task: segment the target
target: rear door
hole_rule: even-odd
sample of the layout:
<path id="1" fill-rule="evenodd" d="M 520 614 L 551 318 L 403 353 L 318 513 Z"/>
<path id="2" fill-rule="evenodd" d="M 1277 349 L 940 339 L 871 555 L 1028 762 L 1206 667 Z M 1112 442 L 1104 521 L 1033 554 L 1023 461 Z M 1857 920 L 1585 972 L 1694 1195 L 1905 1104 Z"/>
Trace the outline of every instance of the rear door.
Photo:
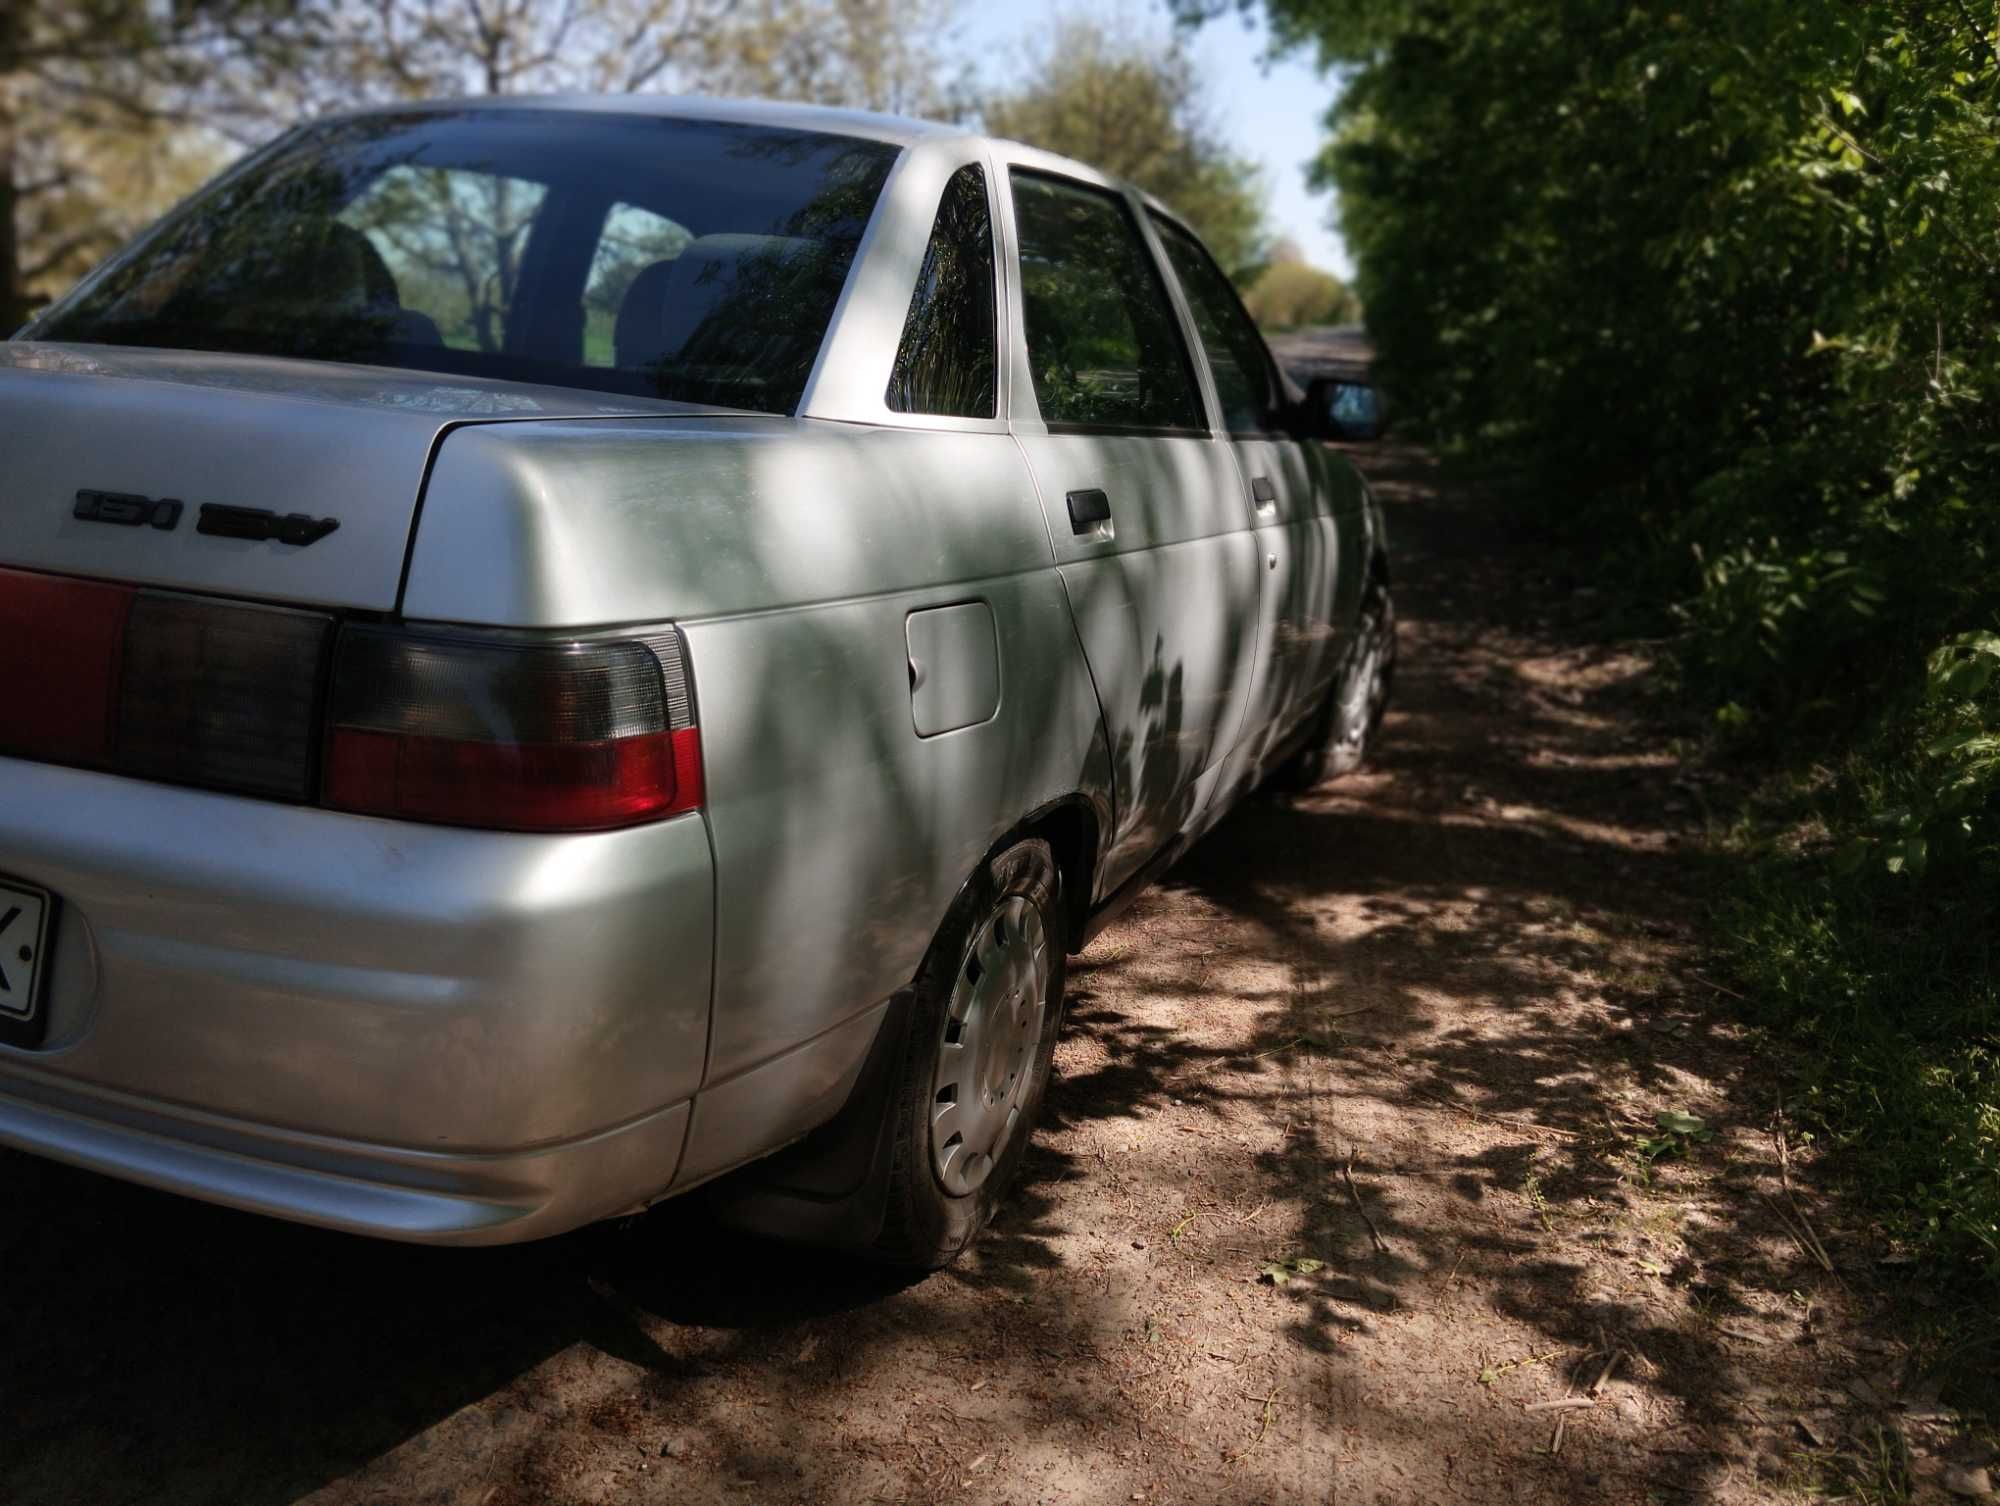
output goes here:
<path id="1" fill-rule="evenodd" d="M 1194 368 L 1171 298 L 1129 198 L 1108 185 L 1016 163 L 1009 172 L 1014 288 L 1020 303 L 1012 408 L 1017 436 L 1035 476 L 1056 557 L 1102 707 L 1113 754 L 1117 812 L 1102 871 L 1106 889 L 1116 886 L 1196 815 L 1214 786 L 1211 778 L 1240 728 L 1254 661 L 1260 566 L 1229 448 L 1210 433 Z"/>
<path id="2" fill-rule="evenodd" d="M 1328 693 L 1340 650 L 1341 539 L 1324 465 L 1284 428 L 1284 388 L 1265 341 L 1225 275 L 1194 236 L 1164 216 L 1152 214 L 1152 223 L 1187 304 L 1208 362 L 1222 418 L 1235 457 L 1243 502 L 1255 522 L 1257 542 L 1267 561 L 1264 583 L 1269 638 L 1246 725 L 1246 741 L 1278 740 L 1318 709 Z"/>

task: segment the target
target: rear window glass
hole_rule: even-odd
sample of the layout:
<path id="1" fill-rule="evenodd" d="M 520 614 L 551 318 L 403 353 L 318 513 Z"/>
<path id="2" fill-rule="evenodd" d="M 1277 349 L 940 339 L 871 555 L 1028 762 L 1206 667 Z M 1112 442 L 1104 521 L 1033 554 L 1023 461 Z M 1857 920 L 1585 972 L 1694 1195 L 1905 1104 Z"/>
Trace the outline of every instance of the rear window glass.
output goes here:
<path id="1" fill-rule="evenodd" d="M 471 109 L 366 116 L 303 130 L 197 197 L 24 333 L 34 339 L 210 350 L 354 362 L 580 387 L 777 412 L 795 410 L 897 148 L 852 138 L 750 125 L 575 113 Z"/>

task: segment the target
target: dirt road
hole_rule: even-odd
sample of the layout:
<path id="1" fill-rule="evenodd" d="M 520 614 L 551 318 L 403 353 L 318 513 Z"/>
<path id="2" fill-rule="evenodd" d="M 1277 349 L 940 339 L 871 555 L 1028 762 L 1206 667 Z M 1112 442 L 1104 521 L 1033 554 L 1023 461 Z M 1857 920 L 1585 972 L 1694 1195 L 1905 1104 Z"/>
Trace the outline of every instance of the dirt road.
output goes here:
<path id="1" fill-rule="evenodd" d="M 804 1253 L 734 1239 L 671 1207 L 636 1228 L 496 1252 L 436 1252 L 365 1243 L 200 1207 L 13 1155 L 0 1155 L 0 1501 L 33 1503 L 806 1502 L 1763 1501 L 1842 1469 L 1903 1398 L 1896 1341 L 1858 1328 L 1853 1299 L 1782 1224 L 1774 1072 L 1723 1024 L 1686 948 L 1704 872 L 1674 834 L 1694 813 L 1641 699 L 1641 662 L 1614 649 L 1566 647 L 1559 619 L 1588 598 L 1550 594 L 1473 505 L 1441 495 L 1419 457 L 1385 452 L 1377 468 L 1396 547 L 1403 669 L 1379 767 L 1300 801 L 1257 803 L 1232 818 L 1078 963 L 1049 1117 L 1004 1220 L 960 1267 L 911 1285 Z M 1792 1165 L 1798 1209 L 1844 1271 L 1872 1261 L 1866 1232 L 1811 1190 L 1811 1167 Z M 1661 1112 L 1699 1117 L 1686 1135 L 1660 1129 Z"/>

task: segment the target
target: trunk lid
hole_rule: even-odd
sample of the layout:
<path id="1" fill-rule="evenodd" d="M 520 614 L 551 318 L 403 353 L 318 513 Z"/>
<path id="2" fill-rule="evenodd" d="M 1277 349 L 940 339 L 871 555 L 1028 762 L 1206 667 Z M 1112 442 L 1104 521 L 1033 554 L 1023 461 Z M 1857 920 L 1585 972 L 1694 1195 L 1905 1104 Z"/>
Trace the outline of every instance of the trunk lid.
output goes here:
<path id="1" fill-rule="evenodd" d="M 180 351 L 6 341 L 0 351 L 0 565 L 276 602 L 385 611 L 395 608 L 426 469 L 440 434 L 458 426 L 534 419 L 645 416 L 706 411 L 670 402 L 382 368 Z M 78 516 L 78 492 L 113 494 L 92 518 Z M 183 505 L 168 527 L 169 510 L 128 499 L 177 500 Z M 248 510 L 247 516 L 212 512 L 204 532 L 202 508 Z"/>

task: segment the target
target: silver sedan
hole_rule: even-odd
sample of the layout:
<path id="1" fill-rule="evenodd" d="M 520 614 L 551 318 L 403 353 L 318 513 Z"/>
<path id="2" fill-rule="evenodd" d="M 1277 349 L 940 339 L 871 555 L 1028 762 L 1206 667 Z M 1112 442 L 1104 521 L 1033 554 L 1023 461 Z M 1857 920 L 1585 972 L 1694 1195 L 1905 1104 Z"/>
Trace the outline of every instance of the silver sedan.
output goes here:
<path id="1" fill-rule="evenodd" d="M 1354 431 L 1337 389 L 1292 387 L 1200 241 L 1163 206 L 1077 163 L 959 130 L 841 112 L 651 99 L 454 102 L 356 114 L 300 128 L 226 173 L 0 349 L 0 1142 L 197 1197 L 345 1230 L 444 1244 L 523 1240 L 638 1209 L 756 1162 L 717 1194 L 739 1221 L 923 1266 L 947 1261 L 977 1235 L 1021 1157 L 1048 1078 L 1069 953 L 1247 793 L 1272 780 L 1306 785 L 1359 763 L 1381 716 L 1394 653 L 1385 541 L 1367 486 L 1325 438 Z"/>

